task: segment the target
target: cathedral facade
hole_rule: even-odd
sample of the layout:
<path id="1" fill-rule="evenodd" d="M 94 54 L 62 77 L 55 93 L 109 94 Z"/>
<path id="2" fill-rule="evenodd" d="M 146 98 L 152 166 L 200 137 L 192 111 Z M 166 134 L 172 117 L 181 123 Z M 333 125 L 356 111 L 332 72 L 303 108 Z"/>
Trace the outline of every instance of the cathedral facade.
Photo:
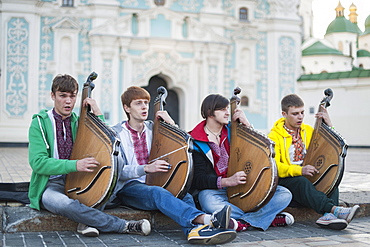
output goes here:
<path id="1" fill-rule="evenodd" d="M 53 103 L 50 98 L 51 80 L 58 74 L 70 74 L 77 79 L 81 88 L 89 74 L 94 70 L 98 75 L 92 95 L 97 101 L 109 124 L 114 124 L 126 118 L 119 98 L 127 87 L 134 85 L 146 88 L 155 99 L 157 86 L 165 86 L 169 92 L 166 108 L 183 130 L 191 130 L 200 119 L 200 104 L 208 94 L 218 93 L 230 98 L 236 85 L 241 88 L 241 106 L 255 128 L 267 132 L 280 114 L 279 101 L 284 94 L 297 92 L 297 80 L 301 72 L 301 43 L 307 26 L 302 25 L 302 19 L 310 17 L 311 1 L 287 0 L 113 0 L 2 0 L 0 16 L 1 85 L 0 92 L 0 142 L 27 143 L 27 131 L 33 114 L 44 108 L 52 109 Z M 76 109 L 78 113 L 80 100 L 76 100 Z M 303 14 L 302 6 L 309 11 Z"/>

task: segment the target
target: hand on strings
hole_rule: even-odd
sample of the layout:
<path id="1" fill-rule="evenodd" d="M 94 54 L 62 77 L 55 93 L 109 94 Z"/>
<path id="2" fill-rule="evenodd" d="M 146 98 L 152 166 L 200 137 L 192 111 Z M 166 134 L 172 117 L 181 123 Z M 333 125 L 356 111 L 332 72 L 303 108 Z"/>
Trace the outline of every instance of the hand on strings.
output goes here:
<path id="1" fill-rule="evenodd" d="M 163 160 L 156 160 L 156 161 L 150 164 L 145 165 L 144 170 L 147 173 L 167 172 L 173 167 L 167 162 Z"/>
<path id="2" fill-rule="evenodd" d="M 167 123 L 171 125 L 175 125 L 175 121 L 171 118 L 167 111 L 157 111 L 156 113 L 156 117 L 159 119 L 161 119 Z"/>
<path id="3" fill-rule="evenodd" d="M 79 160 L 77 160 L 76 165 L 76 167 L 77 171 L 84 172 L 93 172 L 95 168 L 97 168 L 100 163 L 94 158 L 92 157 L 88 157 L 90 158 L 86 158 Z"/>
<path id="4" fill-rule="evenodd" d="M 332 127 L 333 126 L 330 119 L 327 109 L 328 108 L 326 108 L 322 105 L 320 105 L 320 109 L 322 109 L 317 113 L 315 115 L 316 118 L 322 118 L 326 124 L 330 127 Z"/>
<path id="5" fill-rule="evenodd" d="M 83 103 L 83 107 L 87 107 L 89 105 L 91 109 L 92 112 L 97 116 L 102 115 L 102 113 L 97 104 L 95 100 L 91 98 L 88 97 L 84 99 Z"/>
<path id="6" fill-rule="evenodd" d="M 244 113 L 241 109 L 237 108 L 236 108 L 234 112 L 232 120 L 234 121 L 238 121 L 237 120 L 244 125 L 248 127 L 252 126 L 251 125 L 248 120 Z"/>
<path id="7" fill-rule="evenodd" d="M 307 176 L 312 176 L 319 172 L 314 166 L 310 165 L 305 165 L 307 166 L 303 166 L 302 169 L 302 175 Z"/>
<path id="8" fill-rule="evenodd" d="M 243 171 L 239 171 L 230 177 L 221 179 L 221 183 L 222 187 L 231 187 L 236 186 L 240 184 L 245 184 L 246 182 L 247 176 L 245 172 Z"/>

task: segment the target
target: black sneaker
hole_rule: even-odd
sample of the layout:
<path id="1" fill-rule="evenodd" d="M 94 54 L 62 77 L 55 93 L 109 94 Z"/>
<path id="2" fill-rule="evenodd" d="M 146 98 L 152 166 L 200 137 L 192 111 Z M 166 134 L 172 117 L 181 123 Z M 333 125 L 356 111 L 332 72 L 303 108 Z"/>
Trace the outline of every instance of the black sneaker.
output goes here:
<path id="1" fill-rule="evenodd" d="M 126 223 L 126 226 L 123 232 L 124 233 L 142 235 L 146 235 L 150 234 L 151 230 L 151 226 L 148 220 L 146 219 L 142 219 L 144 220 L 134 221 L 130 221 Z"/>
<path id="2" fill-rule="evenodd" d="M 214 212 L 211 217 L 211 226 L 215 228 L 219 228 L 228 229 L 229 227 L 231 210 L 231 206 L 229 205 L 225 205 L 224 208 L 217 212 Z"/>
<path id="3" fill-rule="evenodd" d="M 214 228 L 209 225 L 201 225 L 201 226 L 193 228 L 188 235 L 188 239 L 189 243 L 194 244 L 202 244 L 215 245 L 222 244 L 230 242 L 236 238 L 236 232 L 233 230 L 228 229 Z"/>

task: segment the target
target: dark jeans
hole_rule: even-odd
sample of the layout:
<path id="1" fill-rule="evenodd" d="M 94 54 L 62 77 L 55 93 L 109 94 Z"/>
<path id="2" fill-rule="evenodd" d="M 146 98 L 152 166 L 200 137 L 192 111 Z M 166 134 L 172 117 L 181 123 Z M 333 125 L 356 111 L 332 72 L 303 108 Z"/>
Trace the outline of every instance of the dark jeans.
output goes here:
<path id="1" fill-rule="evenodd" d="M 290 190 L 293 196 L 291 204 L 298 205 L 296 204 L 306 207 L 311 208 L 320 214 L 330 213 L 333 206 L 337 206 L 339 202 L 339 192 L 337 187 L 329 197 L 321 191 L 316 190 L 310 181 L 306 178 L 302 176 L 295 177 L 279 178 L 279 185 L 283 186 Z"/>

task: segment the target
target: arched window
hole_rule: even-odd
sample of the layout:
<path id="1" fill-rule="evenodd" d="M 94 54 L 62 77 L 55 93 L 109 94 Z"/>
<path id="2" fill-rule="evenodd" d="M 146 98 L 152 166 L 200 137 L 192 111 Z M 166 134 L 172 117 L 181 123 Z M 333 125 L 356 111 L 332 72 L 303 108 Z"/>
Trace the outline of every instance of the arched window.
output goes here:
<path id="1" fill-rule="evenodd" d="M 158 6 L 164 6 L 165 4 L 165 0 L 154 0 L 154 3 Z"/>
<path id="2" fill-rule="evenodd" d="M 244 7 L 242 8 L 240 8 L 239 13 L 239 19 L 243 21 L 248 21 L 248 9 Z"/>
<path id="3" fill-rule="evenodd" d="M 133 13 L 132 18 L 132 33 L 135 35 L 139 34 L 138 33 L 138 17 L 136 13 Z"/>
<path id="4" fill-rule="evenodd" d="M 362 63 L 361 65 L 360 63 L 359 68 L 363 68 L 364 67 Z"/>
<path id="5" fill-rule="evenodd" d="M 243 106 L 249 106 L 249 98 L 246 96 L 242 96 L 241 98 L 240 105 Z"/>
<path id="6" fill-rule="evenodd" d="M 73 7 L 74 5 L 73 0 L 63 0 L 62 2 L 62 6 L 65 7 Z"/>
<path id="7" fill-rule="evenodd" d="M 185 17 L 183 21 L 182 28 L 182 33 L 184 38 L 187 38 L 188 36 L 188 18 L 190 17 Z"/>

